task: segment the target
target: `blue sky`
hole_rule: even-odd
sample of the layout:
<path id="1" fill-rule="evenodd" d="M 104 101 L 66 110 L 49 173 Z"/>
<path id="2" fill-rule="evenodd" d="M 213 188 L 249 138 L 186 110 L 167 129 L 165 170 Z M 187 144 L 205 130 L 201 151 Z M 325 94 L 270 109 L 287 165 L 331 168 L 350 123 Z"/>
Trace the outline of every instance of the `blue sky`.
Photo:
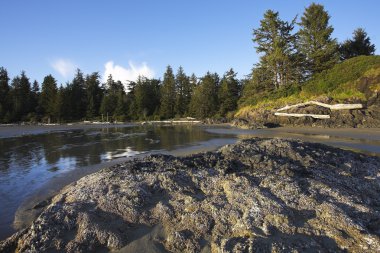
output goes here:
<path id="1" fill-rule="evenodd" d="M 198 77 L 204 75 L 208 70 L 221 75 L 231 67 L 238 72 L 239 77 L 249 74 L 252 67 L 258 60 L 252 41 L 252 29 L 258 27 L 260 20 L 267 9 L 272 9 L 280 12 L 280 17 L 285 20 L 290 20 L 296 15 L 302 15 L 304 8 L 314 1 L 298 0 L 281 1 L 277 0 L 248 1 L 198 0 L 187 1 L 173 0 L 120 1 L 74 0 L 57 1 L 47 0 L 3 0 L 0 9 L 1 34 L 0 39 L 0 65 L 6 68 L 12 77 L 25 70 L 30 79 L 42 82 L 44 76 L 51 73 L 61 84 L 72 79 L 74 69 L 79 68 L 85 73 L 99 71 L 102 76 L 111 73 L 119 79 L 133 79 L 139 74 L 160 78 L 169 63 L 175 70 L 181 65 L 187 74 L 195 73 Z M 342 41 L 350 37 L 355 28 L 364 27 L 379 52 L 380 42 L 379 13 L 380 1 L 376 0 L 355 1 L 351 0 L 339 1 L 315 1 L 323 4 L 331 16 L 331 23 L 335 29 L 333 36 Z"/>

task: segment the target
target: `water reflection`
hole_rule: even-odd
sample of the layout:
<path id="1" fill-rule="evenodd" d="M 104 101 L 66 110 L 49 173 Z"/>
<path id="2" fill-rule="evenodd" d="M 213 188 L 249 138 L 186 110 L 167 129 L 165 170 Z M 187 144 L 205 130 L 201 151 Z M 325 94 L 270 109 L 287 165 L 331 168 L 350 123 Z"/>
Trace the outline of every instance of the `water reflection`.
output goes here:
<path id="1" fill-rule="evenodd" d="M 134 156 L 141 153 L 157 150 L 164 150 L 168 151 L 193 144 L 227 136 L 214 133 L 209 133 L 198 127 L 188 126 L 139 126 L 137 127 L 121 127 L 97 129 L 63 131 L 36 135 L 0 139 L 0 240 L 10 233 L 9 227 L 13 220 L 14 213 L 23 200 L 52 178 L 68 171 L 93 165 L 117 158 Z"/>

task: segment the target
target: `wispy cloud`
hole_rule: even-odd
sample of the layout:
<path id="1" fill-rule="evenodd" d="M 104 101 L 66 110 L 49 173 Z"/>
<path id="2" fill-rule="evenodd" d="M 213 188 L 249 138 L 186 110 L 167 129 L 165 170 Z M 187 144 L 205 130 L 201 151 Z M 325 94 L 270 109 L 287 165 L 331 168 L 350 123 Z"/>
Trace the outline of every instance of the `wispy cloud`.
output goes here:
<path id="1" fill-rule="evenodd" d="M 67 78 L 72 77 L 70 76 L 74 75 L 75 71 L 77 68 L 77 67 L 74 63 L 69 60 L 65 59 L 57 59 L 51 63 L 51 65 L 55 71 L 56 70 L 62 77 Z"/>
<path id="2" fill-rule="evenodd" d="M 149 78 L 153 78 L 154 76 L 154 71 L 144 62 L 140 65 L 135 65 L 133 62 L 129 61 L 128 65 L 129 66 L 125 67 L 119 65 L 115 65 L 113 61 L 108 61 L 105 65 L 105 69 L 103 77 L 103 80 L 106 80 L 110 74 L 111 74 L 114 80 L 118 81 L 118 80 L 122 82 L 123 84 L 127 84 L 128 81 L 136 81 L 139 76 L 143 76 Z"/>

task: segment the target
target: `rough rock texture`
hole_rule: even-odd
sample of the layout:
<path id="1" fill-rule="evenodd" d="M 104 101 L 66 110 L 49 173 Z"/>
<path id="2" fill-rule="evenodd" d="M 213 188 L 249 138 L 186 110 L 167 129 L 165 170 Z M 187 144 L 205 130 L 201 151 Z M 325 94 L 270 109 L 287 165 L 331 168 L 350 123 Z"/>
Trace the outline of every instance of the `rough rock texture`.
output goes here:
<path id="1" fill-rule="evenodd" d="M 255 138 L 224 147 L 218 151 L 178 158 L 170 156 L 156 155 L 111 167 L 85 177 L 63 189 L 51 202 L 31 226 L 0 243 L 0 252 L 45 252 L 58 251 L 77 252 L 121 250 L 126 251 L 138 238 L 137 234 L 146 235 L 159 228 L 150 238 L 152 251 L 189 252 L 380 252 L 380 159 L 322 145 L 288 140 Z"/>

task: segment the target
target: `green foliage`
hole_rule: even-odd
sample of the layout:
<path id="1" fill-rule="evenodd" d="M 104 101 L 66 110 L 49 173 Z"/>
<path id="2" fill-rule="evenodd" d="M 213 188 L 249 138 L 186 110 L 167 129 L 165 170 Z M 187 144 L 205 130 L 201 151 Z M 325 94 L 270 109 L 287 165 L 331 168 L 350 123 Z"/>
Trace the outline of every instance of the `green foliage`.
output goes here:
<path id="1" fill-rule="evenodd" d="M 176 116 L 180 117 L 185 115 L 188 111 L 191 98 L 192 88 L 189 77 L 187 76 L 186 75 L 182 67 L 180 66 L 178 70 L 175 78 L 176 92 L 176 99 L 175 110 Z"/>
<path id="2" fill-rule="evenodd" d="M 228 112 L 236 110 L 237 106 L 237 102 L 239 97 L 240 89 L 239 82 L 236 77 L 237 74 L 232 70 L 234 69 L 230 69 L 229 71 L 225 73 L 221 81 L 219 92 L 219 99 L 220 103 L 219 108 L 219 114 L 223 117 L 224 115 L 225 117 Z"/>
<path id="3" fill-rule="evenodd" d="M 10 101 L 11 99 L 10 106 L 11 110 L 10 111 L 10 117 L 11 121 L 18 121 L 25 120 L 28 114 L 34 110 L 31 107 L 31 102 L 32 98 L 31 85 L 29 79 L 26 75 L 24 71 L 22 71 L 20 76 L 16 76 L 11 82 Z"/>
<path id="4" fill-rule="evenodd" d="M 310 76 L 316 73 L 319 73 L 330 68 L 336 64 L 339 61 L 338 46 L 336 39 L 332 39 L 331 36 L 334 29 L 329 23 L 330 16 L 329 15 L 322 5 L 313 3 L 308 7 L 306 8 L 299 24 L 301 28 L 298 33 L 299 38 L 298 45 L 300 52 L 304 57 L 304 64 L 306 75 Z"/>
<path id="5" fill-rule="evenodd" d="M 287 104 L 291 104 L 303 102 L 309 100 L 316 99 L 322 96 L 327 96 L 338 102 L 343 102 L 351 99 L 366 101 L 367 98 L 362 90 L 365 89 L 369 92 L 375 90 L 379 85 L 375 83 L 373 84 L 369 83 L 368 87 L 364 88 L 361 82 L 362 78 L 369 78 L 375 80 L 380 77 L 380 56 L 360 56 L 345 61 L 336 65 L 332 69 L 327 70 L 315 75 L 302 86 L 292 86 L 286 89 L 273 91 L 262 93 L 248 97 L 243 96 L 239 103 L 240 108 L 236 115 L 244 115 L 257 108 L 268 109 L 281 107 Z"/>
<path id="6" fill-rule="evenodd" d="M 341 60 L 343 60 L 362 55 L 374 55 L 375 51 L 375 45 L 370 43 L 370 39 L 364 29 L 360 28 L 357 28 L 353 33 L 353 39 L 349 39 L 343 42 L 340 46 Z"/>
<path id="7" fill-rule="evenodd" d="M 249 76 L 242 80 L 237 80 L 236 74 L 232 69 L 224 74 L 219 83 L 219 75 L 208 73 L 199 80 L 193 73 L 189 78 L 181 66 L 174 76 L 172 68 L 168 65 L 162 81 L 141 77 L 135 82 L 130 82 L 126 90 L 120 81 L 115 81 L 110 74 L 105 83 L 101 83 L 99 73 L 95 72 L 86 76 L 78 69 L 72 81 L 58 89 L 56 80 L 50 74 L 44 78 L 40 93 L 38 81 L 33 82 L 33 87 L 24 72 L 13 78 L 10 86 L 8 74 L 4 68 L 0 68 L 0 123 L 9 122 L 50 120 L 59 122 L 96 119 L 108 117 L 110 121 L 165 119 L 190 115 L 199 118 L 225 117 L 231 118 L 239 105 L 238 114 L 249 114 L 249 110 L 256 108 L 273 108 L 289 103 L 296 103 L 324 96 L 328 96 L 337 101 L 356 99 L 366 100 L 373 93 L 380 89 L 380 85 L 377 81 L 380 75 L 380 56 L 354 56 L 374 54 L 375 48 L 363 28 L 354 31 L 353 39 L 345 41 L 340 48 L 342 63 L 338 64 L 339 56 L 337 41 L 331 37 L 334 29 L 329 23 L 330 17 L 322 5 L 313 3 L 306 8 L 298 24 L 300 29 L 295 33 L 296 17 L 289 22 L 281 20 L 278 12 L 270 10 L 266 11 L 259 27 L 253 30 L 253 41 L 260 56 L 259 63 L 255 64 Z"/>
<path id="8" fill-rule="evenodd" d="M 91 119 L 95 117 L 99 116 L 99 111 L 100 109 L 104 91 L 103 90 L 100 85 L 100 76 L 98 72 L 95 72 L 90 75 L 87 75 L 85 79 L 86 93 L 87 97 L 85 98 L 87 99 L 86 118 Z"/>
<path id="9" fill-rule="evenodd" d="M 1 121 L 8 122 L 4 120 L 5 118 L 5 116 L 8 111 L 9 106 L 9 102 L 8 95 L 10 87 L 9 86 L 9 79 L 7 71 L 5 68 L 1 67 L 0 70 L 0 123 Z"/>
<path id="10" fill-rule="evenodd" d="M 173 118 L 176 114 L 175 110 L 176 100 L 176 83 L 172 68 L 168 66 L 166 71 L 164 74 L 164 78 L 162 84 L 161 90 L 160 115 L 163 118 Z"/>
<path id="11" fill-rule="evenodd" d="M 376 68 L 380 66 L 380 56 L 360 56 L 347 60 L 342 63 L 335 65 L 332 69 L 328 70 L 316 75 L 308 82 L 304 85 L 302 89 L 302 93 L 306 96 L 316 96 L 326 94 L 331 92 L 339 87 L 343 84 L 354 81 L 361 77 L 366 71 L 372 68 Z"/>
<path id="12" fill-rule="evenodd" d="M 40 104 L 42 111 L 43 115 L 51 120 L 52 117 L 55 116 L 56 112 L 56 104 L 58 88 L 57 87 L 57 83 L 55 79 L 52 75 L 47 75 L 42 83 L 41 93 L 40 100 Z"/>
<path id="13" fill-rule="evenodd" d="M 299 69 L 298 53 L 296 49 L 296 35 L 291 33 L 294 29 L 295 19 L 290 22 L 282 21 L 279 17 L 279 13 L 269 10 L 265 12 L 264 17 L 260 22 L 260 27 L 253 30 L 253 42 L 257 44 L 256 51 L 260 54 L 261 52 L 260 62 L 255 66 L 256 71 L 252 75 L 259 75 L 258 79 L 265 79 L 265 87 L 271 89 L 277 89 L 281 87 L 288 86 L 299 80 Z M 255 78 L 253 81 L 258 85 L 263 85 L 262 83 L 258 83 Z"/>
<path id="14" fill-rule="evenodd" d="M 158 114 L 160 99 L 160 81 L 156 79 L 148 79 L 143 77 L 139 77 L 134 87 L 134 93 L 133 100 L 132 104 L 130 108 L 130 114 L 132 119 L 136 119 L 145 120 L 152 116 Z"/>
<path id="15" fill-rule="evenodd" d="M 218 110 L 218 98 L 219 78 L 217 74 L 212 74 L 208 72 L 201 80 L 200 84 L 195 87 L 193 95 L 190 104 L 190 111 L 191 115 L 200 118 L 208 118 L 214 116 Z"/>

